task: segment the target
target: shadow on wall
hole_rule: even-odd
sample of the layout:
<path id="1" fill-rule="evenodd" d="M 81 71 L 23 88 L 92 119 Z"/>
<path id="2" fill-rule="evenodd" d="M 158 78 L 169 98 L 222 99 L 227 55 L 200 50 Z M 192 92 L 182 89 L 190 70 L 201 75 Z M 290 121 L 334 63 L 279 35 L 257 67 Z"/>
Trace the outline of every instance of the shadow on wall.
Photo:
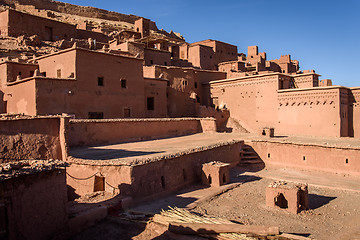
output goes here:
<path id="1" fill-rule="evenodd" d="M 101 149 L 89 147 L 87 148 L 77 148 L 79 149 L 70 150 L 70 154 L 72 157 L 91 160 L 105 160 L 118 159 L 130 157 L 141 156 L 155 154 L 159 153 L 163 153 L 165 151 L 131 151 L 119 149 Z"/>
<path id="2" fill-rule="evenodd" d="M 324 196 L 319 195 L 315 194 L 310 194 L 308 195 L 309 199 L 309 209 L 316 209 L 321 207 L 327 204 L 331 201 L 335 199 L 336 199 L 336 197 Z"/>

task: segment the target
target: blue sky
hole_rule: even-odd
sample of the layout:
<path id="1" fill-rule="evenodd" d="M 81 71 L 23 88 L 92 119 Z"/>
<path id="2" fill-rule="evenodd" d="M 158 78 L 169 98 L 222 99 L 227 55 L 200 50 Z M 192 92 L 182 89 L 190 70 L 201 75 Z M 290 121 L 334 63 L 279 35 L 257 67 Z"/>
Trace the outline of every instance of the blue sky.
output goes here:
<path id="1" fill-rule="evenodd" d="M 291 54 L 292 59 L 300 60 L 300 70 L 314 69 L 318 73 L 322 75 L 321 79 L 329 78 L 333 80 L 333 85 L 360 86 L 360 78 L 357 73 L 360 68 L 360 0 L 344 0 L 340 1 L 330 0 L 304 0 L 300 1 L 290 0 L 228 0 L 223 2 L 218 0 L 136 0 L 124 1 L 102 0 L 63 0 L 66 2 L 78 5 L 96 7 L 127 14 L 132 14 L 148 18 L 156 22 L 159 29 L 171 30 L 181 33 L 185 38 L 187 42 L 194 42 L 207 39 L 213 39 L 222 41 L 238 46 L 238 51 L 247 53 L 247 46 L 258 45 L 260 52 L 267 52 L 267 59 L 278 59 L 280 55 Z"/>

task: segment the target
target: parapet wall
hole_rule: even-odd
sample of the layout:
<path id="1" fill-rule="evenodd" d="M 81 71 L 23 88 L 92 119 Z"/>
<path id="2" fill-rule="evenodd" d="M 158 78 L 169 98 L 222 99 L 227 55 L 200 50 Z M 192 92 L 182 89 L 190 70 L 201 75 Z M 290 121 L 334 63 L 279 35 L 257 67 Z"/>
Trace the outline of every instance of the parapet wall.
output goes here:
<path id="1" fill-rule="evenodd" d="M 26 117 L 17 115 L 13 116 L 4 115 L 4 117 L 0 118 L 0 163 L 23 160 L 36 159 L 48 160 L 49 159 L 63 159 L 62 147 L 65 146 L 64 139 L 60 136 L 61 134 L 60 126 L 61 118 L 59 117 Z"/>
<path id="2" fill-rule="evenodd" d="M 70 120 L 68 139 L 70 146 L 87 146 L 104 144 L 126 142 L 146 140 L 187 135 L 204 132 L 215 132 L 216 130 L 215 120 L 211 118 L 202 119 L 198 118 L 165 118 L 163 119 L 115 119 L 93 120 L 74 120 L 76 119 Z"/>
<path id="3" fill-rule="evenodd" d="M 283 143 L 259 140 L 255 141 L 252 141 L 246 144 L 250 145 L 264 162 L 266 165 L 271 164 L 317 170 L 345 174 L 360 175 L 360 149 L 348 147 L 349 148 L 311 144 L 289 143 L 290 142 Z"/>

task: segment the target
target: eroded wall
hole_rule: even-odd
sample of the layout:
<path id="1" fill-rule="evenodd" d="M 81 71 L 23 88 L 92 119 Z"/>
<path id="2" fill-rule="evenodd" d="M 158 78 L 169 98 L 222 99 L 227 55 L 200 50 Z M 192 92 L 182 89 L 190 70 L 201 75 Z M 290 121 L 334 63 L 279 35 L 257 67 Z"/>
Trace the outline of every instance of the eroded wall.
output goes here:
<path id="1" fill-rule="evenodd" d="M 188 118 L 182 119 L 119 119 L 97 120 L 70 120 L 68 141 L 70 146 L 84 146 L 104 144 L 144 140 L 160 138 L 182 136 L 202 132 L 200 119 Z"/>
<path id="2" fill-rule="evenodd" d="M 49 159 L 63 159 L 59 134 L 60 134 L 60 118 L 51 117 L 47 118 L 43 117 L 25 119 L 2 119 L 0 119 L 0 162 L 8 162 L 21 160 L 38 159 L 46 160 Z"/>
<path id="3" fill-rule="evenodd" d="M 68 220 L 67 207 L 67 195 L 65 170 L 56 170 L 54 171 L 46 171 L 31 175 L 26 175 L 6 180 L 0 181 L 0 204 L 4 204 L 6 211 L 8 230 L 8 240 L 25 239 L 32 239 L 47 240 L 64 233 L 67 229 Z"/>

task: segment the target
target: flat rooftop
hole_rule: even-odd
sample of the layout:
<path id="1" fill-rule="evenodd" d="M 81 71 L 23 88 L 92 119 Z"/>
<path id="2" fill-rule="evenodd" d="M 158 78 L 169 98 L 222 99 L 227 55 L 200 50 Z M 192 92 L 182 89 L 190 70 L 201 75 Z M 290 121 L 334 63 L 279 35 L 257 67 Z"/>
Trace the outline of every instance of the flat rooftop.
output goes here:
<path id="1" fill-rule="evenodd" d="M 127 143 L 112 144 L 99 146 L 74 148 L 70 149 L 70 156 L 69 160 L 71 163 L 89 165 L 125 165 L 129 166 L 136 165 L 140 165 L 155 161 L 177 157 L 191 153 L 204 151 L 215 148 L 232 144 L 243 141 L 258 141 L 275 142 L 289 144 L 296 144 L 304 146 L 318 146 L 322 147 L 360 150 L 360 140 L 351 138 L 319 137 L 291 136 L 276 136 L 273 138 L 267 138 L 256 134 L 234 133 L 200 133 L 186 136 L 162 139 Z"/>
<path id="2" fill-rule="evenodd" d="M 71 163 L 89 165 L 127 165 L 129 166 L 145 164 L 150 162 L 173 158 L 192 153 L 204 151 L 223 146 L 231 145 L 243 141 L 232 134 L 210 133 L 200 133 L 186 136 L 162 139 L 136 142 L 87 147 L 74 148 L 70 149 L 70 155 L 69 160 Z"/>

